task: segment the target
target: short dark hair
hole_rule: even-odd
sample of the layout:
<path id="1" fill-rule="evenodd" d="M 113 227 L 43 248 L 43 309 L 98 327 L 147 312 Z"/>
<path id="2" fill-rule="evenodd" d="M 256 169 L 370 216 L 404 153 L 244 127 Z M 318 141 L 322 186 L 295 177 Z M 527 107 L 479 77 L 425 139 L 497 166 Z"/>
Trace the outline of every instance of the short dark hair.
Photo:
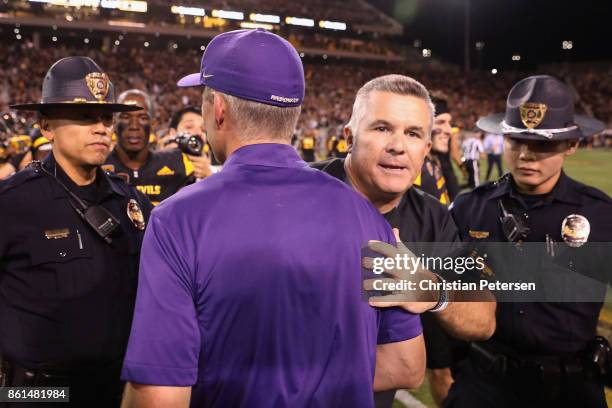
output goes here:
<path id="1" fill-rule="evenodd" d="M 183 116 L 188 113 L 193 113 L 201 116 L 201 109 L 198 108 L 194 106 L 187 106 L 174 113 L 170 119 L 169 128 L 173 129 L 177 129 L 179 124 L 182 119 Z"/>

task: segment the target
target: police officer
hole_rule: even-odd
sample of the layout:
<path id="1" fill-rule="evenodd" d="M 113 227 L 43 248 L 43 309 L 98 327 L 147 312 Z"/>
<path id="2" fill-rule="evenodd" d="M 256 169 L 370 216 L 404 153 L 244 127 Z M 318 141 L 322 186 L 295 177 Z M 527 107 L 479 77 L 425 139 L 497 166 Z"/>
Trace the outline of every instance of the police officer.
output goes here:
<path id="1" fill-rule="evenodd" d="M 186 185 L 195 182 L 194 167 L 188 156 L 177 149 L 161 151 L 154 151 L 149 148 L 149 138 L 152 123 L 153 105 L 150 96 L 142 91 L 133 89 L 124 92 L 117 97 L 120 102 L 128 101 L 143 109 L 139 111 L 120 113 L 115 124 L 115 132 L 117 136 L 117 145 L 108 158 L 104 168 L 121 176 L 130 184 L 134 186 L 148 197 L 154 206 L 173 194 Z"/>
<path id="2" fill-rule="evenodd" d="M 57 61 L 48 71 L 43 81 L 41 102 L 13 106 L 13 108 L 38 112 L 41 132 L 52 144 L 52 151 L 43 162 L 36 162 L 0 183 L 0 323 L 0 351 L 2 362 L 2 384 L 9 386 L 54 386 L 70 387 L 70 407 L 117 406 L 121 390 L 119 372 L 129 333 L 136 290 L 140 246 L 151 206 L 143 195 L 116 176 L 104 173 L 100 168 L 109 153 L 114 112 L 135 111 L 138 107 L 115 103 L 113 86 L 108 77 L 94 61 L 85 57 L 69 57 Z"/>
<path id="3" fill-rule="evenodd" d="M 457 198 L 451 211 L 463 239 L 481 245 L 491 242 L 512 242 L 508 249 L 511 255 L 501 259 L 488 258 L 495 273 L 516 273 L 530 243 L 542 242 L 540 251 L 542 262 L 535 265 L 560 265 L 542 289 L 549 289 L 559 284 L 570 270 L 606 271 L 608 254 L 601 253 L 588 259 L 578 258 L 582 245 L 588 241 L 601 243 L 612 241 L 612 201 L 605 193 L 569 178 L 563 171 L 564 159 L 577 150 L 579 138 L 599 132 L 603 127 L 599 121 L 574 114 L 574 102 L 571 90 L 556 78 L 544 75 L 528 77 L 518 82 L 509 92 L 505 113 L 481 118 L 477 124 L 484 131 L 505 135 L 504 159 L 509 173 L 496 182 L 487 184 Z M 600 373 L 605 370 L 607 347 L 603 339 L 595 339 L 597 322 L 606 288 L 593 301 L 585 302 L 516 302 L 498 303 L 497 330 L 490 341 L 472 345 L 469 359 L 463 362 L 445 404 L 450 407 L 520 407 L 533 406 L 570 407 L 606 407 Z M 539 266 L 530 270 L 532 280 L 548 270 Z M 577 290 L 578 278 L 568 281 L 570 295 Z M 593 349 L 600 349 L 603 354 L 598 357 Z M 602 366 L 592 365 L 593 361 L 601 362 Z"/>

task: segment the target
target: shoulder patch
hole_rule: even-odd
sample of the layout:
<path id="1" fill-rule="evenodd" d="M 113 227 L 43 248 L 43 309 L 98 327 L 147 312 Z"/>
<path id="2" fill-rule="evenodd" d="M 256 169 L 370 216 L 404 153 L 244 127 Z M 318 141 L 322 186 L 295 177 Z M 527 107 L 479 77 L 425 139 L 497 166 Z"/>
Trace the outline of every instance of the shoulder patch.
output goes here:
<path id="1" fill-rule="evenodd" d="M 8 178 L 0 181 L 0 195 L 12 189 L 17 187 L 30 180 L 35 179 L 42 176 L 32 167 L 28 167 L 14 174 Z"/>

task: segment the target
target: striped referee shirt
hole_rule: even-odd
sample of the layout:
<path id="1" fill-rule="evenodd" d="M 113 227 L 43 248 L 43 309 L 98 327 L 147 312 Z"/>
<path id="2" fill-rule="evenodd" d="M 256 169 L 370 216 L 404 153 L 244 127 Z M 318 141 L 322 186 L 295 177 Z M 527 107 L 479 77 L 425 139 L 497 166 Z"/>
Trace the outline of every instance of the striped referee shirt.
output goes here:
<path id="1" fill-rule="evenodd" d="M 465 140 L 462 142 L 463 155 L 466 160 L 480 160 L 480 154 L 484 152 L 484 147 L 480 139 L 472 137 Z"/>

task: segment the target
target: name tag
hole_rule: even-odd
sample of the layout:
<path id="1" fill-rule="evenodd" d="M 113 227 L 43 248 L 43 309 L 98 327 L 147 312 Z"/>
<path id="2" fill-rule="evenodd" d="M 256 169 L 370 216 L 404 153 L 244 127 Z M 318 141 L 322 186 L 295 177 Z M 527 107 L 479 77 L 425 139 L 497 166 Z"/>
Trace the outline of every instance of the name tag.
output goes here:
<path id="1" fill-rule="evenodd" d="M 66 238 L 70 235 L 70 231 L 67 227 L 63 229 L 59 229 L 49 230 L 44 231 L 44 234 L 46 238 L 50 240 L 53 239 L 61 239 Z"/>
<path id="2" fill-rule="evenodd" d="M 477 231 L 469 230 L 469 236 L 473 238 L 479 239 L 483 239 L 489 237 L 490 233 L 487 231 Z"/>

